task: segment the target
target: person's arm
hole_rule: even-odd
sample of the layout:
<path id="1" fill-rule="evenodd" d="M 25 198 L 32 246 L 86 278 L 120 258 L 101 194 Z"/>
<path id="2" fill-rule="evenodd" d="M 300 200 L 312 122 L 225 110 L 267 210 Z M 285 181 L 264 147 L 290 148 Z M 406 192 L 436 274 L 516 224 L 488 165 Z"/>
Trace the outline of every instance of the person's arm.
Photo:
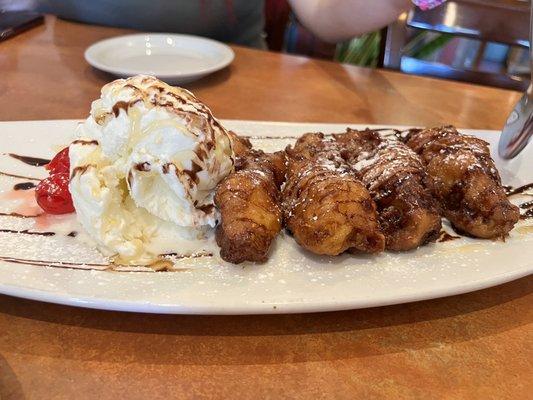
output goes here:
<path id="1" fill-rule="evenodd" d="M 403 12 L 410 9 L 413 3 L 409 0 L 289 0 L 293 10 L 302 24 L 322 40 L 329 42 L 337 42 L 352 38 L 359 35 L 379 29 L 391 23 Z"/>

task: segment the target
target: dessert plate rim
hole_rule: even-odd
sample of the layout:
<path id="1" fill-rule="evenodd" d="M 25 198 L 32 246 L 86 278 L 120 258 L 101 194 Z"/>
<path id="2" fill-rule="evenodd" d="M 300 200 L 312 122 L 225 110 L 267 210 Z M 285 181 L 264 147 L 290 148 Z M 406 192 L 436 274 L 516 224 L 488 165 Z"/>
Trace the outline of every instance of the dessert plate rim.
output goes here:
<path id="1" fill-rule="evenodd" d="M 464 281 L 455 278 L 453 285 L 429 285 L 424 288 L 423 282 L 413 283 L 411 290 L 383 292 L 365 297 L 351 297 L 344 288 L 336 294 L 337 283 L 332 284 L 331 290 L 323 289 L 328 294 L 319 299 L 300 301 L 294 296 L 282 297 L 259 293 L 251 298 L 230 295 L 224 299 L 225 293 L 224 289 L 214 296 L 198 296 L 194 302 L 188 298 L 180 302 L 179 295 L 169 293 L 168 301 L 154 301 L 143 297 L 141 290 L 138 297 L 133 297 L 127 286 L 141 275 L 158 277 L 155 281 L 163 283 L 165 273 L 119 273 L 120 279 L 112 277 L 112 272 L 88 270 L 57 269 L 39 266 L 19 266 L 0 261 L 0 293 L 17 297 L 40 301 L 95 309 L 151 313 L 217 315 L 232 315 L 298 313 L 333 311 L 391 305 L 456 295 L 487 288 L 515 280 L 533 273 L 533 256 L 530 262 L 523 262 L 515 267 L 502 265 L 490 266 L 490 272 L 471 274 L 467 270 L 457 270 L 460 275 L 463 271 L 467 276 Z M 274 137 L 284 138 L 289 136 L 276 133 L 282 131 L 290 132 L 294 130 L 298 132 L 313 130 L 339 130 L 348 126 L 356 128 L 373 127 L 401 129 L 405 126 L 361 124 L 343 124 L 221 120 L 229 128 L 254 137 L 264 137 L 265 133 L 255 135 L 254 129 L 258 132 L 266 132 Z M 0 122 L 0 134 L 12 132 L 27 132 L 28 137 L 36 138 L 38 134 L 54 128 L 60 137 L 80 120 L 47 120 L 43 121 L 26 121 Z M 117 284 L 110 284 L 108 296 L 100 289 L 96 292 L 96 286 L 103 279 L 116 279 Z M 465 133 L 478 134 L 498 134 L 495 130 L 468 130 L 462 129 Z M 19 279 L 24 276 L 35 281 L 31 284 L 26 284 Z M 442 275 L 445 282 L 447 274 L 456 271 L 452 267 Z M 416 272 L 407 272 L 409 279 L 416 278 Z M 173 281 L 180 282 L 177 274 Z M 86 283 L 76 286 L 82 279 Z M 75 286 L 84 290 L 74 290 Z M 354 287 L 354 291 L 364 289 Z M 383 280 L 389 272 L 385 271 Z M 6 153 L 4 148 L 0 153 Z M 526 166 L 531 162 L 526 160 Z"/>
<path id="2" fill-rule="evenodd" d="M 41 302 L 101 310 L 155 314 L 202 315 L 253 315 L 309 313 L 342 311 L 396 305 L 441 298 L 464 294 L 497 286 L 531 275 L 533 271 L 533 264 L 515 272 L 491 277 L 490 279 L 470 282 L 466 284 L 436 291 L 434 290 L 419 291 L 415 294 L 399 296 L 388 299 L 367 300 L 369 301 L 355 303 L 349 300 L 345 301 L 333 299 L 328 299 L 317 302 L 294 303 L 290 302 L 285 303 L 264 301 L 260 304 L 242 302 L 229 305 L 219 306 L 214 302 L 195 305 L 175 304 L 153 304 L 141 301 L 99 299 L 86 296 L 67 296 L 42 290 L 27 290 L 0 283 L 0 294 Z"/>

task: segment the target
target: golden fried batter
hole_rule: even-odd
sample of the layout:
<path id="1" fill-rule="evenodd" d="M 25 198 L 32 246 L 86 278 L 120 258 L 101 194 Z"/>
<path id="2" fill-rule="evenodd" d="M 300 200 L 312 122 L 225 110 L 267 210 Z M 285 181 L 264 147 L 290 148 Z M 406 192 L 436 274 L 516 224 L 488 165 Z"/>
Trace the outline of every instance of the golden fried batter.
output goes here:
<path id="1" fill-rule="evenodd" d="M 231 141 L 234 154 L 237 159 L 243 157 L 247 156 L 251 149 L 252 149 L 252 145 L 250 141 L 246 138 L 238 135 L 233 131 L 229 131 L 229 136 Z"/>
<path id="2" fill-rule="evenodd" d="M 384 237 L 379 230 L 375 205 L 363 184 L 357 179 L 341 157 L 336 145 L 331 141 L 326 140 L 321 133 L 310 133 L 301 137 L 293 148 L 287 148 L 288 161 L 287 179 L 283 192 L 283 205 L 285 224 L 300 245 L 313 253 L 327 255 L 337 255 L 345 251 L 374 253 L 384 250 Z"/>
<path id="3" fill-rule="evenodd" d="M 341 155 L 351 166 L 359 172 L 361 180 L 369 191 L 378 208 L 380 227 L 386 238 L 386 248 L 395 251 L 407 251 L 437 239 L 441 228 L 441 217 L 436 202 L 423 184 L 423 180 L 426 174 L 425 168 L 417 154 L 404 144 L 393 138 L 383 138 L 375 131 L 370 130 L 362 131 L 347 129 L 346 133 L 332 135 L 342 150 Z"/>
<path id="4" fill-rule="evenodd" d="M 258 150 L 252 150 L 249 143 L 233 134 L 234 150 L 237 154 L 236 171 L 229 175 L 218 187 L 215 197 L 215 205 L 219 208 L 221 215 L 221 221 L 216 230 L 216 240 L 221 249 L 220 254 L 223 259 L 236 264 L 246 261 L 263 262 L 267 260 L 269 250 L 272 242 L 278 234 L 282 226 L 282 213 L 279 201 L 279 186 L 283 183 L 285 175 L 285 152 L 280 152 L 268 154 Z"/>
<path id="5" fill-rule="evenodd" d="M 444 214 L 458 231 L 482 238 L 492 238 L 505 237 L 519 219 L 519 209 L 510 203 L 501 184 L 501 180 L 490 154 L 488 143 L 478 138 L 461 134 L 452 126 L 438 128 L 426 129 L 414 129 L 410 131 L 406 139 L 406 144 L 421 156 L 427 167 L 427 174 L 426 184 L 440 204 Z"/>

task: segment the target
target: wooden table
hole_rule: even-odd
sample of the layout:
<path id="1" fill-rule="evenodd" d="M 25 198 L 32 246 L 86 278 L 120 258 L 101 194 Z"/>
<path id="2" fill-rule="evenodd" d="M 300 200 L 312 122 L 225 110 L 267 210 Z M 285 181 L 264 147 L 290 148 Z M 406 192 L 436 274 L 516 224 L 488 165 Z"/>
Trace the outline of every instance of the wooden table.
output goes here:
<path id="1" fill-rule="evenodd" d="M 338 398 L 363 398 L 484 399 L 525 398 L 532 390 L 533 279 L 526 278 L 498 287 L 455 297 L 388 307 L 321 314 L 297 315 L 223 317 L 141 315 L 70 308 L 0 296 L 0 395 L 1 399 L 84 398 L 113 399 L 198 398 Z M 350 67 L 337 64 L 235 47 L 236 59 L 230 68 L 190 86 L 221 118 L 426 125 L 450 123 L 469 128 L 500 128 L 520 94 L 513 92 Z M 125 32 L 117 29 L 89 27 L 48 18 L 45 25 L 0 44 L 0 120 L 23 120 L 86 117 L 90 102 L 98 96 L 100 86 L 112 78 L 89 67 L 82 58 L 84 48 L 94 41 Z"/>

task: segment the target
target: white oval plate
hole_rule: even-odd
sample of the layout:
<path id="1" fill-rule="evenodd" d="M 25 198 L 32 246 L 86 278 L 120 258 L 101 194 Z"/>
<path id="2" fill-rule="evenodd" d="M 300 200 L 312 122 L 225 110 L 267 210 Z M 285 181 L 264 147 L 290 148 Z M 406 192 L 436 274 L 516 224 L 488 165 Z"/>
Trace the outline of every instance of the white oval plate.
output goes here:
<path id="1" fill-rule="evenodd" d="M 141 74 L 154 75 L 170 84 L 181 84 L 193 81 L 228 66 L 234 58 L 234 52 L 229 46 L 211 39 L 196 36 L 177 34 L 153 33 L 120 36 L 100 41 L 87 48 L 85 52 L 85 60 L 94 67 L 121 77 L 126 77 Z"/>
<path id="2" fill-rule="evenodd" d="M 73 215 L 65 217 L 63 235 L 48 237 L 19 233 L 0 232 L 0 293 L 37 300 L 102 309 L 158 313 L 207 314 L 256 314 L 330 311 L 395 304 L 459 294 L 492 286 L 525 276 L 533 272 L 533 219 L 520 222 L 505 242 L 463 238 L 448 242 L 432 244 L 407 253 L 386 253 L 376 256 L 362 256 L 318 257 L 301 250 L 288 235 L 283 234 L 278 237 L 269 261 L 262 265 L 230 265 L 216 257 L 202 258 L 180 262 L 181 272 L 122 272 L 97 270 L 106 268 L 106 261 L 93 247 L 67 235 L 72 228 Z M 49 157 L 70 140 L 77 121 L 0 122 L 0 171 L 15 175 L 43 177 L 43 169 L 26 165 L 5 154 L 11 152 L 27 155 Z M 279 149 L 294 141 L 294 136 L 307 131 L 340 132 L 349 124 L 299 124 L 237 121 L 223 121 L 227 127 L 243 134 L 251 135 L 256 146 L 269 150 Z M 516 186 L 533 181 L 533 145 L 515 160 L 504 162 L 495 156 L 504 182 Z M 0 229 L 40 231 L 47 228 L 34 220 L 0 216 Z M 12 185 L 25 179 L 1 175 L 0 180 L 0 213 L 8 211 L 12 205 L 7 199 L 12 195 Z M 497 133 L 488 131 L 463 131 L 487 139 L 496 149 Z"/>

